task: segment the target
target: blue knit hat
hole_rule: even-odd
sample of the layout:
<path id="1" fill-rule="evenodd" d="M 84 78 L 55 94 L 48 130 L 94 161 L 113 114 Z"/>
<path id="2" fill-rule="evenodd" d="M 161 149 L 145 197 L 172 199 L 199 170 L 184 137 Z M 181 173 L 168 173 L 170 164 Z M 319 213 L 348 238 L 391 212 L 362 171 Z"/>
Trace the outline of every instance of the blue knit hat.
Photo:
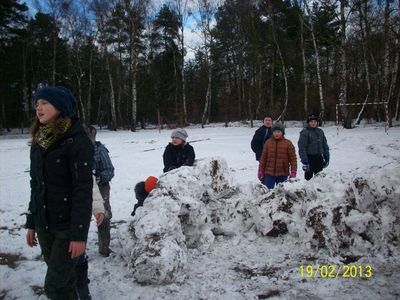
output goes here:
<path id="1" fill-rule="evenodd" d="M 75 113 L 76 101 L 74 97 L 71 92 L 67 89 L 61 86 L 47 86 L 43 88 L 36 92 L 35 97 L 35 103 L 40 99 L 45 100 L 51 103 L 56 109 L 60 111 L 61 115 L 68 117 L 72 117 Z"/>

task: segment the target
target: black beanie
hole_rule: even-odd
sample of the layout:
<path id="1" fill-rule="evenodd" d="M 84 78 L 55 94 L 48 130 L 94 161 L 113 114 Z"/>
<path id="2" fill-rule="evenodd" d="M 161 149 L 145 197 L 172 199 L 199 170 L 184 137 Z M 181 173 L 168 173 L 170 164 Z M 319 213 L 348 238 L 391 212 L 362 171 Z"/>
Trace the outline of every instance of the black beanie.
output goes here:
<path id="1" fill-rule="evenodd" d="M 71 92 L 67 89 L 63 87 L 59 86 L 47 86 L 40 89 L 35 95 L 35 103 L 40 99 L 45 100 L 52 104 L 56 109 L 60 111 L 61 115 L 67 117 L 71 117 L 75 114 L 75 110 L 76 102 L 74 97 Z"/>
<path id="2" fill-rule="evenodd" d="M 317 120 L 315 121 L 319 122 L 319 116 L 316 114 L 310 114 L 307 118 L 307 123 L 308 123 L 312 120 Z"/>

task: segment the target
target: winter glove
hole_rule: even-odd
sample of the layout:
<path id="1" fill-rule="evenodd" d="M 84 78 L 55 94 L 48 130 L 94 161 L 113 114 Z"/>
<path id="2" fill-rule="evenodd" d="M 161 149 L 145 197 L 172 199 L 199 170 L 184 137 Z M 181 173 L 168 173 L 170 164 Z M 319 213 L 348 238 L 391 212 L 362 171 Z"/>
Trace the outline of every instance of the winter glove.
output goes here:
<path id="1" fill-rule="evenodd" d="M 328 168 L 329 162 L 329 160 L 324 160 L 324 162 L 322 166 L 324 170 L 327 166 Z"/>
<path id="2" fill-rule="evenodd" d="M 297 172 L 294 170 L 292 170 L 289 176 L 289 178 L 296 178 Z"/>
<path id="3" fill-rule="evenodd" d="M 304 172 L 309 172 L 310 171 L 310 167 L 309 164 L 303 164 L 302 168 Z"/>
<path id="4" fill-rule="evenodd" d="M 262 169 L 260 168 L 262 167 L 259 167 L 258 172 L 258 178 L 262 183 L 264 178 L 264 173 Z"/>

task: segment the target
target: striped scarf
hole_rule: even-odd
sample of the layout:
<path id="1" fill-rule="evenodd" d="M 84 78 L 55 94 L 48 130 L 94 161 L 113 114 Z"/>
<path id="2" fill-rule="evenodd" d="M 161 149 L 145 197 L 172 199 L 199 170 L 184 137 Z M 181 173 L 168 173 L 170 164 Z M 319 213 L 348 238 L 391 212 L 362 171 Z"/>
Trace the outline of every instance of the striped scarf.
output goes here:
<path id="1" fill-rule="evenodd" d="M 36 135 L 36 141 L 40 147 L 41 147 L 45 150 L 47 150 L 58 138 L 69 130 L 71 126 L 71 119 L 62 117 L 58 119 L 55 123 L 51 124 L 44 125 L 40 127 Z"/>

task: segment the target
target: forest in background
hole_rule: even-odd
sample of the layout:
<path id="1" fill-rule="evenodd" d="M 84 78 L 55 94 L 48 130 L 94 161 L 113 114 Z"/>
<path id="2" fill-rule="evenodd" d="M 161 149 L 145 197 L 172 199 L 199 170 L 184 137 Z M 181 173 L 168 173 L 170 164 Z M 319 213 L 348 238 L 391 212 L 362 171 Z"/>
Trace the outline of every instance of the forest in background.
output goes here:
<path id="1" fill-rule="evenodd" d="M 195 123 L 204 125 L 210 122 L 251 121 L 262 118 L 267 114 L 278 120 L 303 120 L 309 113 L 318 112 L 322 120 L 335 120 L 336 105 L 341 103 L 340 118 L 346 128 L 351 128 L 355 119 L 368 118 L 380 121 L 384 119 L 384 106 L 367 103 L 388 102 L 390 121 L 399 119 L 400 85 L 399 63 L 400 47 L 400 0 L 224 0 L 174 0 L 159 2 L 148 0 L 35 0 L 32 8 L 18 0 L 1 0 L 0 6 L 0 133 L 5 128 L 29 126 L 34 116 L 33 95 L 43 85 L 62 85 L 70 88 L 77 100 L 80 116 L 86 124 L 97 124 L 113 130 L 123 128 L 131 130 L 160 122 L 171 127 Z M 198 33 L 198 43 L 192 46 L 187 43 L 184 32 L 190 30 Z M 354 102 L 366 104 L 361 106 L 345 106 Z"/>

